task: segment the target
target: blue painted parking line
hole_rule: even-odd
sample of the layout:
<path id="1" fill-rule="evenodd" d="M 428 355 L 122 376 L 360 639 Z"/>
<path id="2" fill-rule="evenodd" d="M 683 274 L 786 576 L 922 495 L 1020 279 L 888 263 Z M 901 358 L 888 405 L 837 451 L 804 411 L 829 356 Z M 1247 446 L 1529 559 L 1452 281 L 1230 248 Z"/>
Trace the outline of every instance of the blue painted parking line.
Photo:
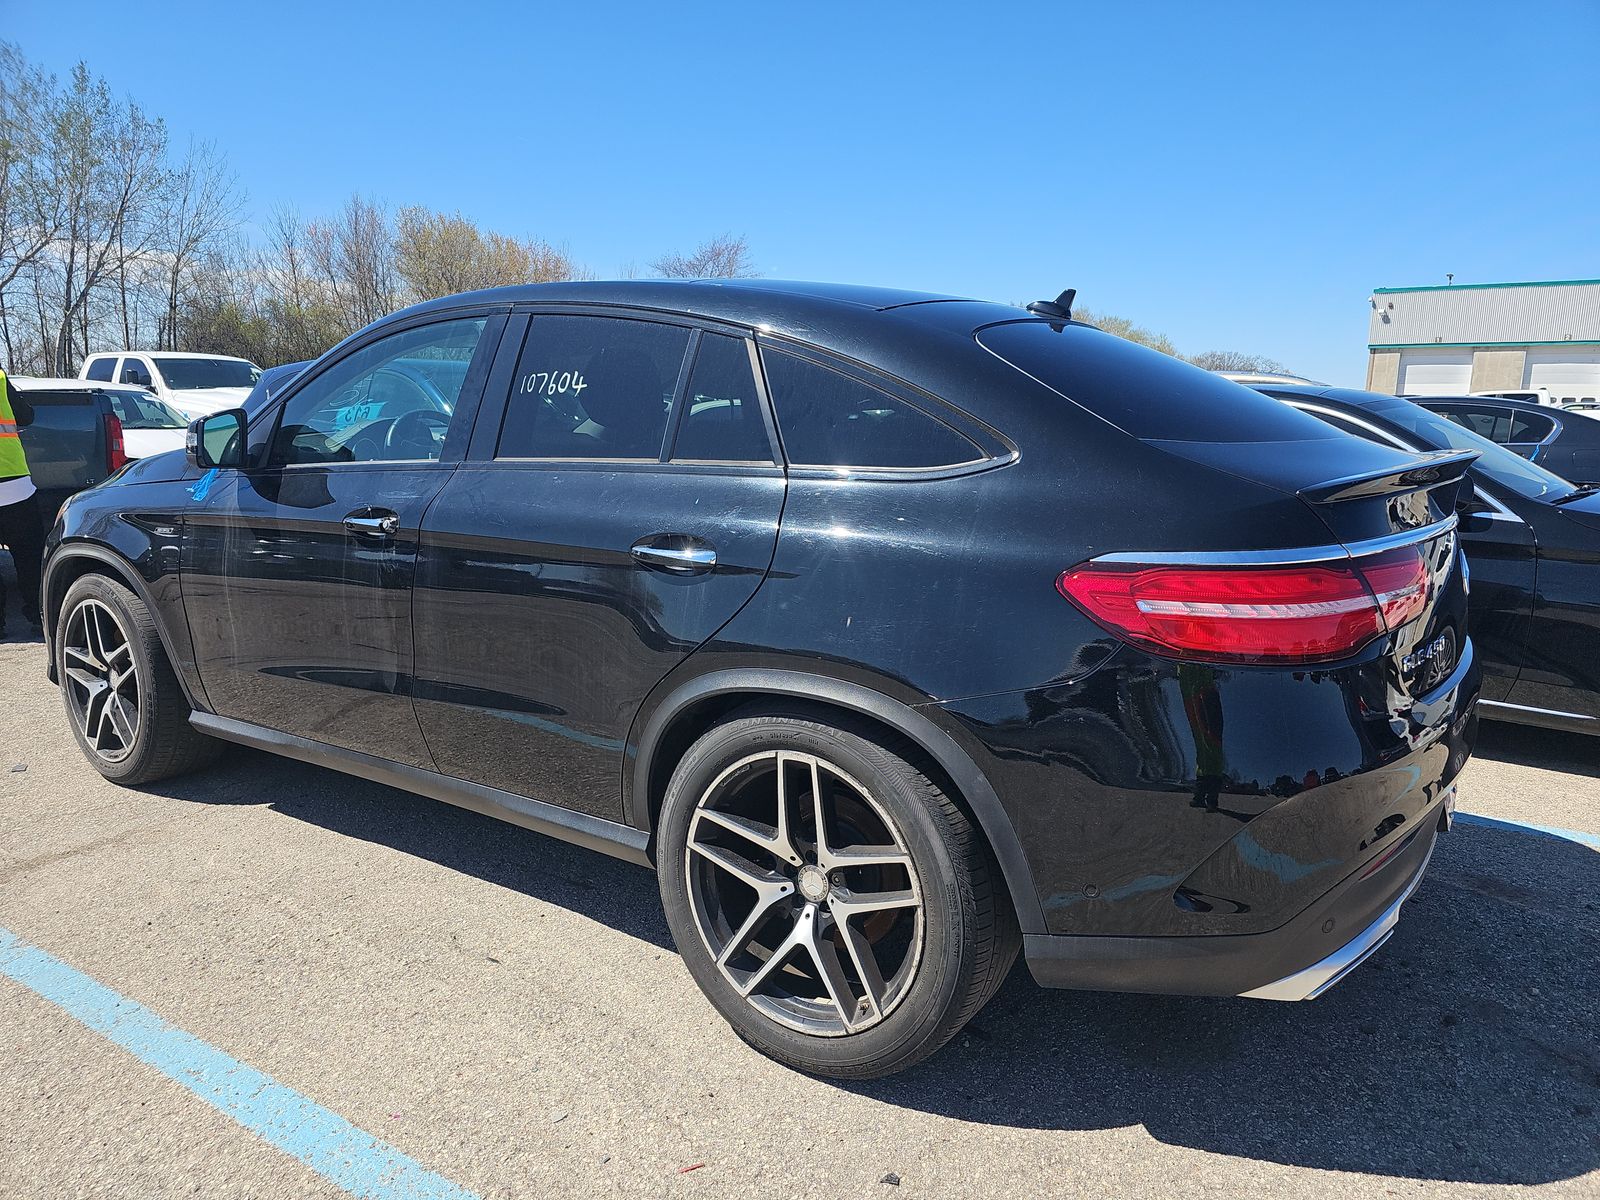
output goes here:
<path id="1" fill-rule="evenodd" d="M 1532 834 L 1570 841 L 1600 852 L 1600 835 L 1548 826 L 1503 820 L 1459 811 L 1454 816 L 1455 821 L 1463 824 L 1527 834 Z"/>
<path id="2" fill-rule="evenodd" d="M 475 1194 L 428 1170 L 393 1147 L 377 1139 L 299 1093 L 174 1026 L 150 1011 L 0 927 L 0 973 L 46 999 L 92 1030 L 98 1032 L 280 1150 L 284 1151 L 350 1194 L 375 1200 L 478 1200 Z"/>

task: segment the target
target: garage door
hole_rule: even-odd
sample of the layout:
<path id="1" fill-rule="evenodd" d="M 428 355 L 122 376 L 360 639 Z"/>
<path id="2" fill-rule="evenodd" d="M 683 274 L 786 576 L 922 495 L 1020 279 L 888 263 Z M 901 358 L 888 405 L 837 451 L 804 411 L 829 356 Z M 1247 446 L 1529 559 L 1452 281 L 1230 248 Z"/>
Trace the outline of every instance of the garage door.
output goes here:
<path id="1" fill-rule="evenodd" d="M 1470 389 L 1472 366 L 1472 354 L 1471 350 L 1455 351 L 1406 350 L 1401 353 L 1399 373 L 1399 393 L 1405 395 L 1435 396 L 1467 394 Z"/>
<path id="2" fill-rule="evenodd" d="M 1554 401 L 1600 398 L 1600 349 L 1576 348 L 1566 349 L 1541 349 L 1527 351 L 1525 386 L 1531 389 L 1544 387 Z"/>

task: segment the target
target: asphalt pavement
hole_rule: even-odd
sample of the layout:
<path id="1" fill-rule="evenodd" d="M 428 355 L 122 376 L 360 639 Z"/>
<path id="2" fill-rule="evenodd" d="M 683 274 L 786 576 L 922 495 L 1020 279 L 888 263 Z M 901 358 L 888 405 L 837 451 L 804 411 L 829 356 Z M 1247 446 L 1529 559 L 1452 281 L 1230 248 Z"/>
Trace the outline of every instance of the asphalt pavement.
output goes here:
<path id="1" fill-rule="evenodd" d="M 928 1063 L 891 1080 L 843 1086 L 793 1073 L 746 1050 L 701 998 L 671 947 L 650 872 L 439 803 L 241 748 L 204 773 L 133 792 L 104 783 L 77 751 L 37 643 L 14 637 L 0 651 L 0 929 L 54 964 L 122 1014 L 94 1028 L 34 987 L 0 973 L 0 1196 L 341 1196 L 349 1180 L 292 1151 L 296 1129 L 221 1111 L 183 1055 L 210 1052 L 294 1096 L 464 1195 L 831 1196 L 1600 1196 L 1599 850 L 1516 822 L 1600 834 L 1600 741 L 1489 724 L 1461 784 L 1462 810 L 1506 824 L 1462 824 L 1445 838 L 1389 945 L 1321 1000 L 1306 1004 L 1048 992 L 1019 968 L 963 1036 Z M 160 1046 L 139 1052 L 133 1018 L 157 1023 Z M 406 1177 L 389 1178 L 373 1195 L 443 1194 L 407 1189 Z"/>

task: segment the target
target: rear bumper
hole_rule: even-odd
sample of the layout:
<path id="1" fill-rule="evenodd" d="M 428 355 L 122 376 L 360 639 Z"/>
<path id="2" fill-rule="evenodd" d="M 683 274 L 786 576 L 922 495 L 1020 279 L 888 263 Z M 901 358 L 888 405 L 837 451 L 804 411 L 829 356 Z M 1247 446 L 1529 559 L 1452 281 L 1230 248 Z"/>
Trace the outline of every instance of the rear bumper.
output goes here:
<path id="1" fill-rule="evenodd" d="M 1033 976 L 1043 987 L 1199 995 L 1230 995 L 1279 1000 L 1312 999 L 1326 991 L 1378 949 L 1394 930 L 1401 908 L 1419 884 L 1455 800 L 1452 785 L 1408 836 L 1382 858 L 1376 870 L 1366 864 L 1283 926 L 1264 933 L 1189 937 L 1116 937 L 1085 935 L 1028 935 L 1023 949 Z"/>

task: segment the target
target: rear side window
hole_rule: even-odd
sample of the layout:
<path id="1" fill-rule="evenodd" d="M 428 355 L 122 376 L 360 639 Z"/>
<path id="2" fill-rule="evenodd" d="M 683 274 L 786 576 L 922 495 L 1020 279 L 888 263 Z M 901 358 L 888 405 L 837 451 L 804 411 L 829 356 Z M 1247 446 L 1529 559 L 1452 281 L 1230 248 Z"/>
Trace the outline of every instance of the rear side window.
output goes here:
<path id="1" fill-rule="evenodd" d="M 938 468 L 973 462 L 985 457 L 978 446 L 944 422 L 899 397 L 834 370 L 779 351 L 764 350 L 763 360 L 786 456 L 791 464 L 802 466 L 874 468 Z"/>
<path id="2" fill-rule="evenodd" d="M 102 357 L 92 360 L 86 373 L 86 379 L 108 382 L 112 380 L 116 359 L 109 357 Z"/>
<path id="3" fill-rule="evenodd" d="M 1333 436 L 1321 422 L 1246 386 L 1231 382 L 1176 358 L 1089 327 L 1030 320 L 994 326 L 978 331 L 979 343 L 1005 361 L 1061 395 L 1135 437 L 1153 440 L 1245 443 L 1328 439 Z"/>
<path id="4" fill-rule="evenodd" d="M 1554 420 L 1539 414 L 1517 413 L 1513 415 L 1509 440 L 1516 443 L 1529 442 L 1540 442 L 1551 435 L 1555 427 Z"/>
<path id="5" fill-rule="evenodd" d="M 701 339 L 689 379 L 689 384 L 672 456 L 674 460 L 772 463 L 773 457 L 753 374 L 748 343 L 742 339 L 707 333 Z"/>
<path id="6" fill-rule="evenodd" d="M 619 318 L 556 315 L 533 318 L 520 355 L 497 449 L 497 458 L 659 459 L 666 431 L 668 414 L 689 341 L 689 331 L 683 327 Z"/>

